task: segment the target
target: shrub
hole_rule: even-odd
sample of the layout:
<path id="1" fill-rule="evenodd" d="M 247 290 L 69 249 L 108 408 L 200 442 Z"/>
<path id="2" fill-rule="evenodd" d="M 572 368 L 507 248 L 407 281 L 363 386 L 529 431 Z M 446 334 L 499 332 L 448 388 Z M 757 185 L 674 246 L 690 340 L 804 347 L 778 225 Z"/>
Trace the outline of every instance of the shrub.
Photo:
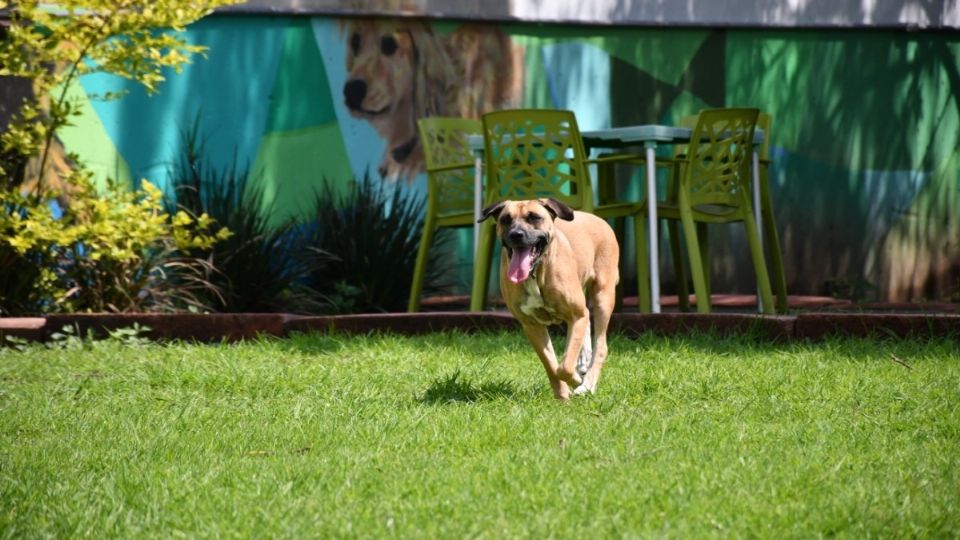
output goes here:
<path id="1" fill-rule="evenodd" d="M 183 211 L 171 217 L 163 208 L 161 191 L 146 181 L 142 190 L 132 191 L 111 184 L 104 193 L 97 193 L 90 182 L 79 174 L 70 181 L 74 188 L 68 213 L 58 216 L 55 204 L 49 199 L 13 191 L 0 192 L 5 211 L 0 214 L 0 249 L 14 264 L 0 268 L 4 278 L 25 267 L 33 279 L 18 280 L 19 294 L 11 299 L 5 297 L 2 309 L 8 313 L 46 311 L 111 311 L 115 312 L 207 308 L 202 300 L 214 289 L 207 279 L 211 268 L 204 260 L 189 256 L 191 251 L 208 249 L 218 241 L 230 237 L 226 228 L 217 229 L 209 216 L 192 217 Z"/>
<path id="2" fill-rule="evenodd" d="M 366 178 L 354 182 L 342 193 L 328 181 L 324 183 L 315 200 L 313 211 L 305 226 L 309 273 L 305 283 L 319 294 L 327 312 L 342 312 L 402 311 L 406 308 L 425 212 L 424 199 L 402 184 L 371 181 Z M 441 281 L 447 270 L 445 258 L 438 256 L 445 238 L 439 234 L 435 246 L 440 248 L 432 251 L 425 282 L 425 290 L 435 291 L 445 288 Z"/>
<path id="3" fill-rule="evenodd" d="M 211 166 L 204 157 L 205 147 L 197 129 L 200 122 L 196 121 L 182 136 L 184 153 L 171 172 L 173 199 L 167 208 L 172 212 L 185 211 L 194 216 L 209 215 L 232 232 L 230 237 L 216 244 L 205 252 L 215 270 L 209 278 L 219 291 L 219 296 L 207 299 L 221 311 L 234 312 L 309 311 L 309 298 L 298 284 L 305 274 L 305 260 L 297 255 L 301 248 L 297 226 L 292 219 L 272 226 L 268 223 L 269 207 L 265 211 L 261 187 L 248 187 L 248 171 L 238 169 L 235 164 L 219 170 Z"/>
<path id="4" fill-rule="evenodd" d="M 209 218 L 178 215 L 171 220 L 163 213 L 157 190 L 148 185 L 143 192 L 126 192 L 113 187 L 100 197 L 94 192 L 81 162 L 67 152 L 70 163 L 54 166 L 58 146 L 55 134 L 80 112 L 80 104 L 69 99 L 68 91 L 81 75 L 106 72 L 138 82 L 153 94 L 170 69 L 177 71 L 204 47 L 189 43 L 178 34 L 186 25 L 235 0 L 126 0 L 80 0 L 56 3 L 28 0 L 11 3 L 0 0 L 0 6 L 10 18 L 0 39 L 0 75 L 6 84 L 19 84 L 28 89 L 0 131 L 0 314 L 28 313 L 53 310 L 111 310 L 170 309 L 185 305 L 200 306 L 195 292 L 210 289 L 204 278 L 210 271 L 200 260 L 190 259 L 184 248 L 198 249 L 226 236 L 223 230 L 211 236 Z M 51 208 L 58 188 L 69 194 L 70 203 L 61 219 Z"/>

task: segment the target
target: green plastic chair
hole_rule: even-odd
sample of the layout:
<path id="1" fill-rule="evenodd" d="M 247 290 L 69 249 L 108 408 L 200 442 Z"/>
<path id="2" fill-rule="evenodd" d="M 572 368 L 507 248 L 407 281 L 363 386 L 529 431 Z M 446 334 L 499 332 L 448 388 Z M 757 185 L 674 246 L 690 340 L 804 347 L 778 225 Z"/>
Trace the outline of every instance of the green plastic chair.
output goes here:
<path id="1" fill-rule="evenodd" d="M 742 222 L 745 228 L 764 313 L 774 312 L 770 281 L 752 209 L 750 183 L 753 133 L 760 113 L 757 109 L 730 108 L 701 111 L 685 152 L 675 156 L 674 172 L 667 200 L 657 204 L 658 218 L 669 220 L 671 241 L 675 262 L 681 261 L 676 222 L 680 224 L 684 234 L 697 303 L 697 311 L 710 312 L 710 294 L 707 233 L 707 225 Z M 650 310 L 649 269 L 644 265 L 638 265 L 639 308 Z M 640 252 L 647 253 L 646 219 L 634 219 L 635 234 Z M 678 285 L 682 283 L 681 300 L 685 297 L 685 277 L 680 263 L 675 265 L 678 271 Z M 645 207 L 640 207 L 640 213 L 645 214 Z"/>
<path id="2" fill-rule="evenodd" d="M 775 306 L 778 313 L 785 313 L 788 309 L 788 297 L 780 244 L 774 215 L 772 198 L 769 186 L 769 166 L 771 162 L 769 152 L 772 136 L 772 118 L 770 114 L 761 111 L 758 116 L 757 125 L 764 133 L 764 139 L 759 149 L 760 207 L 763 227 L 761 235 L 766 245 L 766 252 L 769 263 L 768 269 L 775 298 Z M 677 222 L 671 219 L 668 224 L 672 256 L 674 261 L 679 303 L 681 311 L 689 311 L 689 304 L 686 273 L 684 269 Z M 703 247 L 703 253 L 709 252 L 708 230 L 705 226 L 698 225 L 698 240 Z M 681 162 L 687 151 L 687 144 L 676 144 L 671 163 Z M 696 126 L 698 115 L 681 117 L 678 125 L 692 129 Z M 676 189 L 673 184 L 674 175 L 670 175 L 671 184 L 667 192 L 671 194 L 669 200 L 676 200 Z M 710 289 L 710 279 L 708 274 L 705 278 L 708 289 Z"/>
<path id="3" fill-rule="evenodd" d="M 788 298 L 784 268 L 780 243 L 773 211 L 773 202 L 769 182 L 770 152 L 772 133 L 772 117 L 769 113 L 760 112 L 757 125 L 764 133 L 764 139 L 759 151 L 760 205 L 762 224 L 763 222 L 762 235 L 766 244 L 770 265 L 772 285 L 776 298 L 776 307 L 778 312 L 785 313 L 788 309 Z"/>
<path id="4" fill-rule="evenodd" d="M 612 162 L 629 160 L 632 156 L 618 155 L 588 160 L 574 113 L 566 110 L 536 109 L 516 109 L 488 113 L 482 116 L 485 150 L 485 174 L 491 201 L 507 199 L 520 200 L 545 197 L 552 197 L 575 209 L 593 213 L 604 218 L 615 218 L 635 215 L 638 204 L 614 202 L 596 205 L 587 166 L 594 163 L 602 166 Z M 495 223 L 486 220 L 482 225 L 474 272 L 471 311 L 483 310 L 487 297 L 495 237 Z"/>
<path id="5" fill-rule="evenodd" d="M 428 182 L 426 214 L 415 266 L 408 304 L 408 312 L 420 311 L 422 292 L 428 257 L 437 229 L 441 227 L 472 227 L 475 221 L 473 212 L 474 194 L 474 158 L 467 139 L 469 135 L 482 133 L 482 125 L 479 120 L 444 117 L 429 117 L 418 120 L 418 129 L 425 156 Z"/>

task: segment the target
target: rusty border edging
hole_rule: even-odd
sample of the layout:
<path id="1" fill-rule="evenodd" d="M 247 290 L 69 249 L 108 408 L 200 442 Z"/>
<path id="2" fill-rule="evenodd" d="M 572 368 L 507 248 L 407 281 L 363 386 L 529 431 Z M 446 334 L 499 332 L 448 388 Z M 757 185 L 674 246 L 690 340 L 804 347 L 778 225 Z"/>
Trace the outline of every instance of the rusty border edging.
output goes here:
<path id="1" fill-rule="evenodd" d="M 61 314 L 32 318 L 0 318 L 0 336 L 9 335 L 33 341 L 45 341 L 65 326 L 75 326 L 83 336 L 90 332 L 101 338 L 109 331 L 138 325 L 149 327 L 146 337 L 161 341 L 178 340 L 208 342 L 228 342 L 255 338 L 262 335 L 284 337 L 293 332 L 332 331 L 354 334 L 385 332 L 407 335 L 418 335 L 435 332 L 517 331 L 520 327 L 508 312 L 430 312 L 413 314 L 401 313 L 325 316 L 302 316 L 287 314 Z M 723 334 L 748 334 L 777 341 L 820 340 L 833 336 L 877 337 L 943 337 L 960 338 L 960 314 L 898 313 L 826 313 L 819 312 L 780 316 L 765 316 L 741 313 L 698 314 L 694 313 L 668 313 L 660 314 L 616 313 L 611 322 L 611 332 L 631 337 L 637 337 L 648 332 L 660 335 L 677 335 L 691 332 L 714 331 Z"/>

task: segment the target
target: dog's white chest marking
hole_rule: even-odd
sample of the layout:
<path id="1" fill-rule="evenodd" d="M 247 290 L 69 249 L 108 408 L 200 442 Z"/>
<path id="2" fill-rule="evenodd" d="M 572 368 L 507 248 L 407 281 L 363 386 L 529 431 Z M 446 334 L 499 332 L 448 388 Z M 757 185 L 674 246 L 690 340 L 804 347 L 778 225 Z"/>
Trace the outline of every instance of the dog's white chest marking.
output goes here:
<path id="1" fill-rule="evenodd" d="M 524 294 L 521 302 L 519 308 L 524 314 L 541 324 L 546 325 L 555 324 L 562 322 L 551 308 L 546 305 L 539 287 L 535 279 L 531 277 L 524 282 Z"/>

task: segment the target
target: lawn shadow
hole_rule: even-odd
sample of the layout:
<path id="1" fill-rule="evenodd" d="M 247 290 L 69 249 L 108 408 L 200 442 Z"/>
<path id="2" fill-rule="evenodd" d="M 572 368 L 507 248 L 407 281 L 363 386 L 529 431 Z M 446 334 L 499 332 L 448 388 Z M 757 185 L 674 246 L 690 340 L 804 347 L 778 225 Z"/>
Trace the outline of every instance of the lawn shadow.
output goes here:
<path id="1" fill-rule="evenodd" d="M 422 403 L 427 404 L 470 403 L 485 401 L 491 401 L 504 398 L 511 399 L 518 397 L 520 393 L 512 382 L 504 380 L 477 383 L 464 375 L 458 368 L 452 374 L 435 379 L 417 400 Z"/>

